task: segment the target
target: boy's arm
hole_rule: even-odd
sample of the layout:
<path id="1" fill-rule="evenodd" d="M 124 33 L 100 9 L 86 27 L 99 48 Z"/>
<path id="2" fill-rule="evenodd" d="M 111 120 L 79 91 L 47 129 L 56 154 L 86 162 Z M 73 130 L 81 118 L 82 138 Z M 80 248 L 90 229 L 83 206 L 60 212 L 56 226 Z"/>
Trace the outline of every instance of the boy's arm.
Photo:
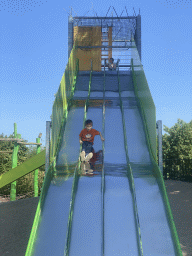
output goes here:
<path id="1" fill-rule="evenodd" d="M 102 140 L 104 140 L 103 136 L 102 135 L 100 131 L 99 134 Z"/>
<path id="2" fill-rule="evenodd" d="M 80 135 L 79 137 L 79 143 L 82 142 Z"/>
<path id="3" fill-rule="evenodd" d="M 118 59 L 116 65 L 116 67 L 119 66 L 120 59 Z"/>

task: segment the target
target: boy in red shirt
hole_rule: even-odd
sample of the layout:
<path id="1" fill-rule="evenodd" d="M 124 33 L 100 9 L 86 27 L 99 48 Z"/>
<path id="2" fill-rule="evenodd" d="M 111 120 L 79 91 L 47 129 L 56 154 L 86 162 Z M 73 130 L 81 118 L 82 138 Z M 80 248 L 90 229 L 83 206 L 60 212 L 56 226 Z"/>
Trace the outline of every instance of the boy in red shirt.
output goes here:
<path id="1" fill-rule="evenodd" d="M 104 139 L 99 131 L 92 129 L 93 124 L 92 120 L 86 120 L 85 125 L 85 129 L 83 129 L 79 135 L 79 140 L 80 144 L 84 144 L 82 146 L 82 151 L 80 155 L 81 157 L 81 161 L 89 161 L 93 156 L 93 147 L 92 147 L 95 135 L 100 135 L 102 141 L 104 141 Z M 87 156 L 84 155 L 87 154 Z"/>

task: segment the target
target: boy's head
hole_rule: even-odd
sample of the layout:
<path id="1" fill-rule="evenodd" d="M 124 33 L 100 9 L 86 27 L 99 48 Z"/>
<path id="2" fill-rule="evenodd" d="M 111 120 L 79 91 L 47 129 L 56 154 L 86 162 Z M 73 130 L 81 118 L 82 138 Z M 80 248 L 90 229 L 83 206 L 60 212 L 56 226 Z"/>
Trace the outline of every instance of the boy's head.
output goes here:
<path id="1" fill-rule="evenodd" d="M 85 126 L 87 130 L 91 130 L 93 125 L 93 124 L 92 120 L 89 119 L 85 121 Z"/>
<path id="2" fill-rule="evenodd" d="M 110 63 L 113 63 L 114 59 L 112 58 L 110 58 Z"/>

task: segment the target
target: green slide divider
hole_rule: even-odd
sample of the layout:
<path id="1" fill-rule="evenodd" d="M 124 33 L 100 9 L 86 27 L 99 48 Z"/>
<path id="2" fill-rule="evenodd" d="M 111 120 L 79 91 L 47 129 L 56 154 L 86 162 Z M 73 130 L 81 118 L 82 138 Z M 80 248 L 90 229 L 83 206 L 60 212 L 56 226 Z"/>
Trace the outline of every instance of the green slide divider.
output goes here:
<path id="1" fill-rule="evenodd" d="M 102 214 L 101 212 L 102 218 L 102 225 L 101 223 L 102 229 L 102 246 L 101 244 L 102 255 L 106 254 L 105 253 L 104 240 L 104 232 L 105 234 L 104 227 L 104 202 L 105 186 L 105 180 L 104 163 L 104 159 L 105 147 L 105 143 L 103 140 L 102 144 L 103 156 L 102 162 L 103 160 L 102 170 L 101 187 L 101 200 Z M 102 134 L 105 139 L 105 67 L 104 69 L 104 81 L 103 98 L 103 112 L 102 129 Z"/>
<path id="2" fill-rule="evenodd" d="M 77 191 L 77 187 L 79 178 L 78 172 L 80 171 L 80 165 L 81 163 L 80 158 L 79 156 L 78 162 L 75 169 L 74 176 L 73 180 L 71 197 L 69 214 L 67 228 L 66 240 L 64 252 L 64 256 L 69 256 L 70 245 L 71 239 L 72 223 L 73 219 L 73 215 L 75 199 Z M 86 120 L 87 112 L 89 101 L 91 87 L 92 71 L 92 66 L 91 64 L 91 68 L 89 84 L 88 96 L 85 103 L 84 113 L 83 128 L 84 130 L 84 124 Z M 82 143 L 80 146 L 80 150 L 79 154 L 81 153 L 82 147 Z"/>
<path id="3" fill-rule="evenodd" d="M 139 219 L 137 204 L 136 197 L 135 186 L 134 181 L 133 174 L 129 159 L 128 152 L 127 139 L 126 135 L 126 131 L 125 122 L 124 113 L 121 96 L 121 89 L 119 77 L 119 70 L 117 71 L 118 77 L 118 82 L 120 102 L 120 106 L 122 114 L 123 129 L 124 137 L 124 143 L 126 155 L 127 165 L 127 174 L 130 186 L 131 192 L 132 192 L 132 196 L 134 207 L 134 212 L 135 222 L 137 229 L 137 240 L 139 255 L 142 256 L 143 256 L 143 250 L 142 243 L 140 226 Z"/>
<path id="4" fill-rule="evenodd" d="M 140 70 L 136 72 L 134 71 L 133 62 L 133 58 L 131 59 L 132 71 L 132 76 L 134 87 L 135 96 L 138 103 L 140 113 L 142 118 L 147 144 L 149 151 L 150 156 L 153 166 L 154 175 L 157 180 L 163 200 L 165 208 L 166 214 L 169 224 L 171 232 L 172 239 L 174 244 L 175 252 L 177 256 L 182 256 L 182 252 L 177 232 L 174 221 L 167 194 L 162 174 L 157 163 L 156 144 L 156 119 L 155 108 L 154 104 L 149 88 L 144 72 L 141 64 L 140 66 Z"/>
<path id="5" fill-rule="evenodd" d="M 5 173 L 0 176 L 0 188 L 4 187 L 4 186 L 13 182 L 31 172 L 34 171 L 44 165 L 45 165 L 45 150 L 42 151 L 36 155 L 25 161 L 25 162 L 18 166 Z"/>

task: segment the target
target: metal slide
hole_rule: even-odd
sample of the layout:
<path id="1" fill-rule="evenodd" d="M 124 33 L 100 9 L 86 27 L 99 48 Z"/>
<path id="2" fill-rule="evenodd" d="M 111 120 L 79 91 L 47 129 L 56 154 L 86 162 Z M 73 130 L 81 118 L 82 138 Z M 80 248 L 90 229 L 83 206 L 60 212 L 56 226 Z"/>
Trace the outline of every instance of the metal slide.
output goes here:
<path id="1" fill-rule="evenodd" d="M 90 72 L 79 72 L 72 106 L 69 112 L 62 143 L 61 149 L 57 157 L 57 176 L 52 180 L 46 196 L 34 250 L 34 256 L 58 256 L 62 255 L 79 256 L 119 256 L 123 255 L 166 256 L 171 256 L 175 255 L 171 234 L 159 188 L 152 171 L 152 167 L 145 137 L 142 121 L 135 98 L 131 76 L 129 72 L 120 72 L 121 95 L 124 118 L 120 106 L 120 98 L 117 71 L 105 72 L 92 72 L 91 89 L 89 100 L 89 105 L 86 118 L 93 120 L 93 128 L 101 132 L 105 140 L 103 146 L 100 136 L 96 136 L 94 142 L 94 160 L 89 167 L 94 173 L 79 176 L 73 210 L 71 210 L 73 175 L 79 156 L 79 134 L 83 127 L 85 102 L 88 96 Z M 127 162 L 124 136 L 127 142 L 129 160 L 132 168 L 135 191 L 130 186 L 130 182 L 127 175 Z M 81 165 L 81 172 L 85 171 L 85 166 Z M 126 135 L 123 127 L 123 117 L 126 130 Z M 136 196 L 136 201 L 132 200 Z M 103 109 L 103 101 L 105 104 Z M 102 163 L 102 155 L 104 160 Z"/>

